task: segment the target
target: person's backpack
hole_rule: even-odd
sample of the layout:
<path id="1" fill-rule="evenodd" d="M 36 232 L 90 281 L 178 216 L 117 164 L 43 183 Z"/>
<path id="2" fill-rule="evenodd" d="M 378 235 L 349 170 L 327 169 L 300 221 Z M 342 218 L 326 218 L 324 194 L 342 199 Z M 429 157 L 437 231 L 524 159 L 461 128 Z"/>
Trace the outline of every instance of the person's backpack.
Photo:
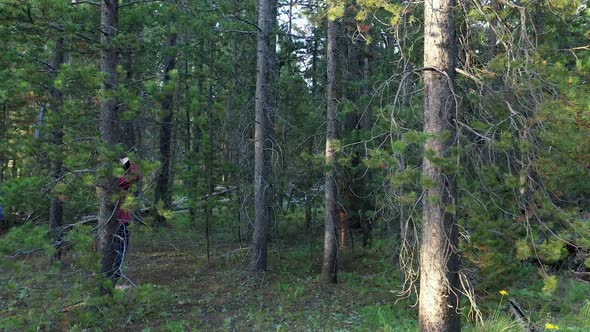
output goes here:
<path id="1" fill-rule="evenodd" d="M 0 205 L 0 222 L 4 220 L 3 209 Z"/>

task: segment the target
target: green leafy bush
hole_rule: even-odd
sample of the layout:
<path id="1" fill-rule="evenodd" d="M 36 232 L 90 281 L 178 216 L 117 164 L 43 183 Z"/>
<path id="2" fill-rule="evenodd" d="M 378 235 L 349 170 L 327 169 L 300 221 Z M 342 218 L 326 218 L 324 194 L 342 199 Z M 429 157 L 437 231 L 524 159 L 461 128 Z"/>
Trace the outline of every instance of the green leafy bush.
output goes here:
<path id="1" fill-rule="evenodd" d="M 560 240 L 556 239 L 550 239 L 537 247 L 537 251 L 539 258 L 543 263 L 548 264 L 554 264 L 568 256 L 568 252 L 564 242 Z"/>
<path id="2" fill-rule="evenodd" d="M 544 278 L 544 285 L 542 289 L 544 293 L 552 294 L 557 290 L 558 286 L 558 280 L 556 276 L 548 276 Z"/>
<path id="3" fill-rule="evenodd" d="M 526 240 L 517 240 L 515 244 L 516 252 L 516 257 L 520 260 L 525 260 L 533 256 L 533 253 L 531 248 L 527 242 Z"/>

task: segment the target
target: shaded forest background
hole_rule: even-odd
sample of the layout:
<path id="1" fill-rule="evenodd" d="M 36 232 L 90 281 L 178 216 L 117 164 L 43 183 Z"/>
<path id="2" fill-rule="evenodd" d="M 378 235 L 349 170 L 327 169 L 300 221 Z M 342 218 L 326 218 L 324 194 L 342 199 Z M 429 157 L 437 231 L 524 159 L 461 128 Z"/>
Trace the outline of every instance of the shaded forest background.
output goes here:
<path id="1" fill-rule="evenodd" d="M 464 328 L 494 331 L 521 329 L 509 312 L 507 295 L 517 300 L 537 327 L 576 331 L 590 329 L 590 12 L 585 1 L 550 0 L 536 1 L 482 0 L 460 1 L 453 7 L 457 55 L 453 93 L 454 106 L 453 131 L 440 135 L 454 143 L 445 158 L 433 155 L 423 145 L 434 136 L 424 132 L 424 74 L 432 69 L 424 66 L 424 2 L 371 0 L 345 1 L 294 0 L 266 1 L 271 19 L 262 26 L 255 1 L 111 1 L 3 0 L 0 5 L 0 204 L 5 214 L 1 226 L 0 329 L 17 330 L 39 327 L 46 330 L 120 329 L 149 330 L 367 330 L 408 331 L 418 329 L 417 300 L 424 194 L 435 185 L 421 169 L 426 157 L 457 179 L 457 202 L 443 207 L 457 218 Z M 135 195 L 128 195 L 125 204 L 136 209 L 128 277 L 138 286 L 125 293 L 100 294 L 97 287 L 102 284 L 100 238 L 117 198 L 111 182 L 123 173 L 117 161 L 127 155 L 142 169 L 143 179 Z M 336 225 L 338 285 L 321 282 L 325 223 L 330 218 Z M 260 41 L 266 30 L 266 101 L 259 105 Z M 100 11 L 110 6 L 118 11 L 116 29 L 108 28 Z M 335 178 L 335 204 L 326 210 L 326 178 Z M 258 266 L 255 252 L 268 244 L 268 265 Z M 268 234 L 256 237 L 262 203 Z M 333 160 L 327 161 L 326 136 L 332 144 Z M 258 187 L 257 174 L 266 174 L 264 187 Z M 332 100 L 335 117 L 326 116 Z M 266 138 L 257 140 L 257 125 Z M 251 274 L 250 270 L 268 270 L 266 274 Z M 334 40 L 328 53 L 329 29 Z"/>

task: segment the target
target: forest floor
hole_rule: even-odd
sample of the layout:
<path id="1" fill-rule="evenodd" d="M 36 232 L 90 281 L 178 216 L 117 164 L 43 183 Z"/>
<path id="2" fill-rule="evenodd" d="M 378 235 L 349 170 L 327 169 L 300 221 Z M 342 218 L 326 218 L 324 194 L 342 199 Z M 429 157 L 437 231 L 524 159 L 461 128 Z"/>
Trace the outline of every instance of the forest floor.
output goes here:
<path id="1" fill-rule="evenodd" d="M 397 303 L 400 277 L 397 265 L 391 262 L 391 251 L 380 241 L 370 249 L 361 248 L 355 243 L 355 248 L 341 257 L 338 285 L 327 285 L 319 280 L 322 249 L 319 231 L 313 243 L 291 234 L 300 230 L 285 229 L 285 235 L 277 235 L 269 244 L 269 270 L 262 274 L 254 274 L 248 270 L 250 260 L 248 240 L 227 239 L 232 230 L 212 231 L 210 260 L 207 264 L 206 244 L 202 232 L 184 221 L 172 222 L 172 227 L 156 230 L 134 225 L 132 229 L 132 243 L 125 274 L 135 286 L 126 290 L 113 289 L 113 296 L 98 296 L 95 274 L 85 271 L 80 262 L 88 260 L 96 264 L 97 257 L 74 248 L 65 253 L 62 264 L 50 263 L 46 255 L 36 254 L 0 266 L 0 282 L 8 287 L 0 287 L 0 304 L 8 310 L 0 310 L 0 331 L 38 330 L 47 331 L 320 331 L 412 331 L 416 329 L 417 310 L 404 300 Z"/>
<path id="2" fill-rule="evenodd" d="M 392 242 L 376 239 L 372 247 L 367 249 L 356 246 L 340 258 L 339 284 L 329 286 L 319 280 L 322 247 L 319 235 L 314 242 L 305 236 L 294 236 L 302 232 L 294 225 L 283 228 L 281 233 L 274 232 L 269 247 L 269 271 L 263 274 L 248 272 L 249 258 L 248 241 L 229 240 L 227 234 L 236 234 L 229 228 L 212 232 L 210 260 L 207 264 L 206 245 L 202 231 L 182 220 L 172 223 L 172 227 L 156 230 L 133 225 L 132 245 L 125 274 L 136 286 L 126 290 L 114 290 L 113 295 L 101 296 L 97 294 L 96 277 L 79 265 L 86 259 L 96 266 L 96 256 L 83 256 L 85 248 L 74 248 L 66 254 L 61 264 L 49 264 L 46 256 L 40 255 L 19 260 L 19 264 L 1 265 L 0 288 L 0 308 L 0 327 L 1 331 L 39 330 L 44 331 L 417 331 L 417 313 L 414 297 L 399 300 L 401 277 L 398 265 L 392 258 Z M 465 319 L 465 331 L 520 331 L 508 315 L 505 304 L 496 302 L 492 328 L 474 327 Z M 576 327 L 570 331 L 586 331 Z"/>
<path id="3" fill-rule="evenodd" d="M 391 314 L 401 317 L 415 317 L 415 309 L 405 305 L 394 305 L 400 277 L 392 277 L 393 266 L 388 270 L 377 252 L 363 252 L 359 249 L 344 261 L 338 285 L 327 285 L 319 280 L 320 254 L 310 255 L 308 246 L 289 245 L 279 249 L 272 245 L 269 254 L 269 271 L 263 274 L 252 274 L 247 268 L 250 259 L 248 247 L 222 245 L 213 247 L 214 256 L 208 265 L 204 253 L 170 246 L 164 248 L 145 244 L 135 246 L 136 253 L 132 256 L 128 275 L 132 280 L 155 287 L 164 287 L 173 295 L 169 311 L 160 313 L 150 321 L 136 323 L 138 328 L 169 329 L 171 316 L 178 325 L 205 330 L 250 331 L 314 331 L 325 330 L 352 331 L 361 330 L 374 331 L 384 326 L 393 324 Z M 399 331 L 414 330 L 414 326 L 400 327 Z"/>

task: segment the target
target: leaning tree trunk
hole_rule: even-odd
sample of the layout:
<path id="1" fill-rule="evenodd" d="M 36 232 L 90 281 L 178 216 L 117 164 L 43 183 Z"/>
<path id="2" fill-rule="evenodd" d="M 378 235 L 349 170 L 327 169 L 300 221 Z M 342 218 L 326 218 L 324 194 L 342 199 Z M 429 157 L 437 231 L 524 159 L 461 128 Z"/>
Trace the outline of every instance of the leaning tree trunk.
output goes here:
<path id="1" fill-rule="evenodd" d="M 155 192 L 154 203 L 158 206 L 161 200 L 163 210 L 170 210 L 172 206 L 172 192 L 171 188 L 172 184 L 172 150 L 173 143 L 172 137 L 174 101 L 174 92 L 173 91 L 166 91 L 166 95 L 162 104 L 162 108 L 164 114 L 161 120 L 160 133 L 160 157 L 161 169 L 157 176 Z M 175 53 L 165 57 L 164 64 L 164 89 L 167 89 L 167 85 L 170 84 L 170 72 L 176 67 L 176 54 Z M 176 48 L 177 34 L 172 32 L 168 38 L 168 48 Z M 160 211 L 156 211 L 156 216 L 155 225 L 161 225 L 166 224 L 166 220 L 164 216 Z"/>
<path id="2" fill-rule="evenodd" d="M 63 139 L 64 134 L 62 120 L 60 115 L 61 107 L 63 103 L 63 93 L 55 87 L 51 87 L 51 104 L 50 108 L 54 119 L 52 134 L 52 145 L 56 150 L 50 160 L 50 166 L 52 175 L 56 182 L 59 182 L 63 175 L 63 155 L 62 151 Z M 56 244 L 62 241 L 62 231 L 61 227 L 63 223 L 63 202 L 59 193 L 55 193 L 51 198 L 49 212 L 50 230 L 54 233 Z M 57 39 L 49 75 L 52 81 L 56 79 L 59 69 L 64 62 L 65 57 L 64 46 L 64 38 L 61 37 Z M 58 244 L 54 259 L 61 260 L 61 248 Z"/>
<path id="3" fill-rule="evenodd" d="M 420 253 L 420 274 L 419 321 L 420 331 L 460 331 L 458 279 L 459 258 L 458 251 L 458 240 L 455 211 L 456 207 L 456 179 L 453 170 L 445 168 L 443 158 L 449 158 L 455 130 L 453 124 L 457 107 L 453 89 L 455 59 L 456 55 L 455 30 L 453 13 L 455 0 L 426 0 L 425 5 L 424 75 L 425 95 L 424 130 L 429 136 L 424 145 L 423 176 L 430 185 L 424 189 L 422 227 L 422 241 Z"/>
<path id="4" fill-rule="evenodd" d="M 336 91 L 337 86 L 336 81 L 337 72 L 336 59 L 336 40 L 337 26 L 335 21 L 328 20 L 327 57 L 327 114 L 326 143 L 325 160 L 327 168 L 325 179 L 325 220 L 324 243 L 324 249 L 322 269 L 322 278 L 325 282 L 332 283 L 337 283 L 337 250 L 338 246 L 337 233 L 336 210 L 337 203 L 336 150 L 336 141 L 337 136 L 336 127 L 336 114 L 337 110 Z"/>
<path id="5" fill-rule="evenodd" d="M 271 105 L 269 89 L 271 62 L 271 48 L 274 48 L 275 42 L 270 38 L 274 20 L 273 0 L 258 0 L 258 25 L 259 29 L 257 45 L 257 72 L 255 112 L 255 169 L 254 180 L 255 202 L 255 221 L 253 238 L 252 267 L 253 271 L 267 271 L 267 242 L 269 222 L 269 199 L 270 191 L 269 184 L 270 162 L 270 121 Z"/>
<path id="6" fill-rule="evenodd" d="M 99 126 L 102 145 L 106 145 L 107 151 L 114 151 L 121 138 L 120 121 L 117 108 L 116 92 L 118 83 L 117 70 L 117 53 L 116 48 L 112 43 L 117 33 L 118 11 L 118 0 L 103 0 L 101 6 L 101 71 L 103 75 L 101 90 L 102 95 Z M 101 254 L 101 272 L 110 277 L 114 271 L 113 267 L 116 258 L 114 237 L 118 224 L 116 218 L 116 210 L 119 202 L 112 197 L 117 197 L 118 189 L 117 181 L 113 174 L 113 156 L 103 156 L 104 175 L 98 180 L 97 189 L 100 200 L 100 208 L 98 218 L 98 232 L 99 250 Z"/>

